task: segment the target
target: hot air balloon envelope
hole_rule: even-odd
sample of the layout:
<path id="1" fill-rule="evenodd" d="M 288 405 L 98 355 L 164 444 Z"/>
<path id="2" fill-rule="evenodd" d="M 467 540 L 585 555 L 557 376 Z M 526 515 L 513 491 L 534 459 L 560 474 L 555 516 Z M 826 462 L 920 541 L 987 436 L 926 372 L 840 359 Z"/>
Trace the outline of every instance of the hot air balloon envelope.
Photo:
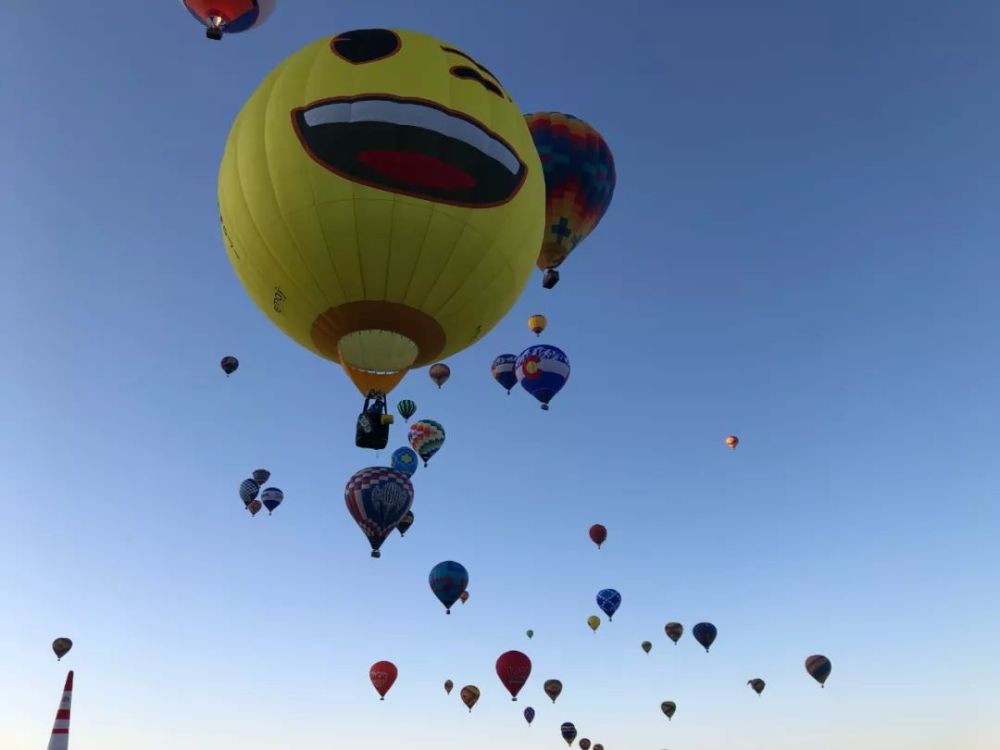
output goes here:
<path id="1" fill-rule="evenodd" d="M 267 487 L 261 494 L 260 498 L 263 504 L 268 509 L 269 514 L 280 505 L 283 500 L 283 492 L 279 488 L 273 487 Z"/>
<path id="2" fill-rule="evenodd" d="M 446 608 L 446 612 L 450 614 L 450 608 L 459 598 L 468 585 L 469 579 L 468 573 L 464 566 L 454 561 L 444 561 L 434 566 L 429 575 L 429 583 L 432 591 Z"/>
<path id="3" fill-rule="evenodd" d="M 394 451 L 391 457 L 391 468 L 400 472 L 411 478 L 416 471 L 419 463 L 417 453 L 410 448 L 406 447 L 401 447 Z"/>
<path id="4" fill-rule="evenodd" d="M 606 541 L 607 535 L 607 531 L 606 527 L 600 524 L 595 524 L 590 527 L 589 534 L 591 540 L 600 548 L 602 544 Z"/>
<path id="5" fill-rule="evenodd" d="M 350 479 L 345 488 L 345 502 L 349 512 L 369 541 L 374 558 L 384 541 L 412 506 L 414 495 L 413 486 L 405 474 L 387 467 L 371 467 L 356 472 Z"/>
<path id="6" fill-rule="evenodd" d="M 707 653 L 710 647 L 713 643 L 717 636 L 717 629 L 713 624 L 705 622 L 696 624 L 693 628 L 692 633 L 694 637 L 705 649 Z"/>
<path id="7" fill-rule="evenodd" d="M 445 430 L 441 424 L 432 420 L 420 420 L 409 428 L 408 438 L 411 446 L 420 456 L 424 461 L 425 467 L 430 459 L 442 447 L 445 440 Z"/>
<path id="8" fill-rule="evenodd" d="M 504 653 L 498 658 L 495 666 L 497 675 L 502 683 L 508 690 L 514 701 L 531 673 L 531 662 L 528 656 L 519 651 L 513 650 Z"/>
<path id="9" fill-rule="evenodd" d="M 596 597 L 597 606 L 608 616 L 609 622 L 621 604 L 621 596 L 619 592 L 613 589 L 604 589 L 599 591 Z"/>
<path id="10" fill-rule="evenodd" d="M 821 686 L 825 686 L 825 682 L 829 676 L 832 670 L 832 663 L 828 658 L 822 655 L 811 655 L 805 661 L 805 667 L 807 671 Z"/>
<path id="11" fill-rule="evenodd" d="M 207 36 L 211 39 L 221 39 L 223 33 L 231 34 L 244 32 L 261 25 L 273 11 L 276 0 L 180 0 L 181 4 L 201 23 L 207 27 Z"/>
<path id="12" fill-rule="evenodd" d="M 515 371 L 517 356 L 513 354 L 502 354 L 495 358 L 491 366 L 491 373 L 493 377 L 502 387 L 506 389 L 508 394 L 518 381 Z"/>
<path id="13" fill-rule="evenodd" d="M 372 683 L 376 690 L 383 700 L 385 696 L 396 680 L 398 673 L 396 666 L 391 661 L 379 661 L 372 665 L 370 669 L 369 676 Z"/>
<path id="14" fill-rule="evenodd" d="M 542 404 L 542 409 L 547 409 L 550 402 L 559 392 L 568 381 L 570 374 L 570 363 L 565 353 L 556 347 L 547 345 L 537 345 L 525 349 L 518 357 L 515 372 L 522 387 Z"/>
<path id="15" fill-rule="evenodd" d="M 71 650 L 73 646 L 72 639 L 61 637 L 55 639 L 52 644 L 52 649 L 59 660 Z"/>
<path id="16" fill-rule="evenodd" d="M 461 689 L 460 694 L 461 699 L 468 708 L 470 712 L 479 699 L 480 695 L 480 691 L 475 685 L 466 685 Z"/>
<path id="17" fill-rule="evenodd" d="M 563 688 L 561 681 L 554 679 L 544 681 L 543 685 L 543 689 L 546 694 L 552 701 L 554 703 L 561 693 Z"/>

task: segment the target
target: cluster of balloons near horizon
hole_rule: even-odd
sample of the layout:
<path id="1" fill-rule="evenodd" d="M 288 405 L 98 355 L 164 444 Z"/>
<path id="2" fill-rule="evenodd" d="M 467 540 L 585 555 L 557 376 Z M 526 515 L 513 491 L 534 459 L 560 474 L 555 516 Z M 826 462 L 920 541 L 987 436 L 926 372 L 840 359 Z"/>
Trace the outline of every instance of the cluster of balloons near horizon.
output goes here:
<path id="1" fill-rule="evenodd" d="M 254 303 L 286 335 L 321 357 L 341 365 L 363 395 L 374 389 L 388 394 L 410 370 L 431 365 L 473 345 L 505 316 L 521 295 L 535 265 L 546 273 L 544 287 L 569 255 L 593 230 L 610 205 L 615 185 L 614 159 L 603 137 L 582 119 L 556 112 L 521 113 L 500 82 L 455 47 L 422 33 L 387 29 L 359 29 L 316 40 L 275 67 L 240 110 L 229 133 L 218 177 L 218 205 L 222 238 L 232 265 Z M 198 19 L 216 33 L 240 31 L 239 0 L 182 0 Z M 472 133 L 464 137 L 434 123 L 458 115 Z M 254 169 L 245 169 L 238 154 L 264 154 Z M 416 111 L 420 126 L 400 124 L 404 108 Z M 258 7 L 249 28 L 262 22 L 271 8 Z M 530 364 L 526 375 L 545 378 L 547 369 Z M 537 354 L 539 360 L 555 359 L 569 373 L 565 357 Z M 539 400 L 551 387 L 537 387 Z M 500 145 L 483 150 L 483 140 Z"/>
<path id="2" fill-rule="evenodd" d="M 254 517 L 262 508 L 266 507 L 269 516 L 282 502 L 284 497 L 283 491 L 276 487 L 268 487 L 261 491 L 261 487 L 270 477 L 270 472 L 265 469 L 257 469 L 252 472 L 252 476 L 242 481 L 237 492 L 245 505 L 246 510 Z"/>

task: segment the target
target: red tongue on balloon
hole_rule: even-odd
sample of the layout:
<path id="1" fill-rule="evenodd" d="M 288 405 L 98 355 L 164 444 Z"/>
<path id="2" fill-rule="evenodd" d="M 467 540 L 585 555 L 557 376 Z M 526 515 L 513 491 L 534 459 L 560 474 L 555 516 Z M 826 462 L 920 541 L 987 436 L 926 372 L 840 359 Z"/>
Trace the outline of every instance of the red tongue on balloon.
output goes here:
<path id="1" fill-rule="evenodd" d="M 407 151 L 367 150 L 357 154 L 358 161 L 392 179 L 418 187 L 450 190 L 469 189 L 475 185 L 473 178 L 464 171 L 433 156 Z"/>

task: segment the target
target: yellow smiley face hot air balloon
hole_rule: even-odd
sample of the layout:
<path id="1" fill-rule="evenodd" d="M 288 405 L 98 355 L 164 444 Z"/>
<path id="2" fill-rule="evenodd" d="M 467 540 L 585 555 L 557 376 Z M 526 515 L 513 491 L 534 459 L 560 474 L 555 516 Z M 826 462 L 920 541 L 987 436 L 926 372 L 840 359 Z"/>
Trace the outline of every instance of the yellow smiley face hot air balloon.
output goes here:
<path id="1" fill-rule="evenodd" d="M 367 28 L 317 40 L 277 65 L 245 104 L 229 134 L 219 174 L 218 199 L 224 242 L 232 265 L 251 298 L 283 332 L 318 355 L 341 364 L 360 390 L 390 391 L 410 369 L 424 367 L 468 347 L 494 327 L 517 300 L 530 277 L 544 232 L 545 188 L 539 157 L 525 120 L 496 76 L 466 52 L 422 33 Z"/>

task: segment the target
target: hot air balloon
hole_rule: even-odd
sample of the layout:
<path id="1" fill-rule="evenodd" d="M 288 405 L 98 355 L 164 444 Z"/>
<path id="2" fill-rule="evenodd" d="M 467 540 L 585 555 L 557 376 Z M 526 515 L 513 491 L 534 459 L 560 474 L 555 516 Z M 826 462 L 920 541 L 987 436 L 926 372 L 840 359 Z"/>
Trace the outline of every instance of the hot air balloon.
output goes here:
<path id="1" fill-rule="evenodd" d="M 524 708 L 523 714 L 526 721 L 530 726 L 535 716 L 535 711 L 531 706 Z"/>
<path id="2" fill-rule="evenodd" d="M 649 653 L 652 647 L 652 643 L 648 641 L 643 641 L 641 644 L 641 648 L 643 649 L 645 653 Z"/>
<path id="3" fill-rule="evenodd" d="M 415 473 L 419 465 L 418 456 L 411 448 L 406 447 L 402 447 L 395 450 L 391 456 L 390 463 L 390 467 L 410 477 Z"/>
<path id="4" fill-rule="evenodd" d="M 258 469 L 253 471 L 251 475 L 254 482 L 259 486 L 263 486 L 267 482 L 271 475 L 270 471 L 266 469 Z"/>
<path id="5" fill-rule="evenodd" d="M 273 487 L 269 487 L 262 491 L 260 498 L 263 504 L 271 515 L 276 508 L 280 505 L 283 500 L 283 492 L 279 488 Z"/>
<path id="6" fill-rule="evenodd" d="M 447 694 L 450 694 L 453 688 L 454 683 L 448 678 L 444 683 L 444 688 Z"/>
<path id="7" fill-rule="evenodd" d="M 569 722 L 566 722 L 561 725 L 560 730 L 561 735 L 566 742 L 568 746 L 571 746 L 577 735 L 577 731 L 573 723 Z"/>
<path id="8" fill-rule="evenodd" d="M 734 435 L 730 435 L 725 438 L 725 442 L 729 448 L 735 450 L 739 443 L 739 438 Z"/>
<path id="9" fill-rule="evenodd" d="M 540 112 L 525 115 L 545 173 L 546 232 L 537 261 L 538 268 L 544 271 L 543 288 L 550 289 L 559 281 L 559 273 L 555 270 L 566 258 L 597 226 L 611 202 L 616 180 L 614 161 L 610 149 L 599 133 L 584 121 L 571 115 L 554 112 Z"/>
<path id="10" fill-rule="evenodd" d="M 543 689 L 546 695 L 555 703 L 557 699 L 563 690 L 563 686 L 560 680 L 556 679 L 548 679 L 543 684 Z"/>
<path id="11" fill-rule="evenodd" d="M 260 487 L 258 483 L 251 479 L 244 479 L 239 486 L 239 495 L 244 502 L 246 506 L 257 497 Z"/>
<path id="12" fill-rule="evenodd" d="M 356 472 L 349 480 L 345 488 L 345 501 L 348 510 L 369 541 L 372 551 L 372 557 L 380 557 L 379 548 L 412 506 L 414 495 L 413 487 L 408 477 L 403 473 L 387 467 L 370 467 Z"/>
<path id="13" fill-rule="evenodd" d="M 252 517 L 256 515 L 263 507 L 263 503 L 258 499 L 253 500 L 247 505 L 247 509 L 250 513 Z"/>
<path id="14" fill-rule="evenodd" d="M 207 38 L 214 40 L 221 40 L 224 33 L 229 34 L 245 32 L 261 25 L 272 13 L 276 0 L 180 0 L 181 4 L 200 22 L 205 25 Z"/>
<path id="15" fill-rule="evenodd" d="M 396 680 L 398 673 L 396 666 L 391 661 L 379 661 L 371 666 L 369 673 L 370 680 L 380 696 L 380 700 L 384 700 L 384 697 L 391 688 Z"/>
<path id="16" fill-rule="evenodd" d="M 387 394 L 410 369 L 426 367 L 470 346 L 491 330 L 515 303 L 530 276 L 544 228 L 544 180 L 538 154 L 523 116 L 497 80 L 453 45 L 420 33 L 386 29 L 360 29 L 316 40 L 282 62 L 261 83 L 232 124 L 219 173 L 218 199 L 223 235 L 231 263 L 254 302 L 287 335 L 322 357 L 342 364 L 363 395 L 374 389 Z M 254 169 L 247 168 L 246 154 L 256 154 Z"/>
<path id="17" fill-rule="evenodd" d="M 540 314 L 536 314 L 529 316 L 528 323 L 529 329 L 538 336 L 544 331 L 547 325 L 547 320 L 545 316 Z"/>
<path id="18" fill-rule="evenodd" d="M 832 667 L 831 661 L 826 657 L 822 655 L 811 655 L 805 661 L 805 667 L 807 672 L 823 687 L 825 687 L 825 682 L 831 673 Z"/>
<path id="19" fill-rule="evenodd" d="M 667 716 L 668 720 L 671 720 L 676 711 L 676 704 L 672 701 L 665 701 L 661 703 L 661 709 L 663 713 Z"/>
<path id="20" fill-rule="evenodd" d="M 597 615 L 592 615 L 588 617 L 587 622 L 588 626 L 596 633 L 601 623 L 600 619 Z"/>
<path id="21" fill-rule="evenodd" d="M 55 639 L 52 643 L 52 649 L 57 657 L 57 660 L 61 660 L 73 647 L 73 643 L 71 639 L 63 637 Z"/>
<path id="22" fill-rule="evenodd" d="M 446 613 L 450 615 L 450 608 L 460 597 L 461 593 L 466 590 L 469 580 L 468 572 L 462 564 L 452 561 L 444 561 L 434 566 L 429 575 L 429 583 L 432 591 L 446 608 Z"/>
<path id="23" fill-rule="evenodd" d="M 604 750 L 604 748 L 602 744 L 598 743 L 592 746 L 592 750 Z"/>
<path id="24" fill-rule="evenodd" d="M 450 368 L 445 363 L 436 363 L 429 368 L 429 375 L 432 381 L 437 385 L 439 389 L 445 384 L 450 377 Z"/>
<path id="25" fill-rule="evenodd" d="M 513 354 L 501 354 L 495 358 L 491 366 L 491 373 L 493 377 L 502 387 L 506 389 L 508 395 L 510 395 L 511 390 L 517 383 L 517 376 L 515 372 L 515 368 L 517 360 L 517 356 Z"/>
<path id="26" fill-rule="evenodd" d="M 590 740 L 587 738 L 581 738 L 578 742 L 578 746 L 583 750 L 590 750 L 591 744 Z"/>
<path id="27" fill-rule="evenodd" d="M 431 457 L 437 453 L 443 445 L 445 438 L 445 430 L 440 423 L 430 420 L 421 420 L 410 426 L 408 435 L 410 444 L 423 460 L 425 467 Z"/>
<path id="28" fill-rule="evenodd" d="M 765 687 L 765 681 L 759 678 L 755 678 L 748 681 L 747 685 L 751 686 L 756 694 L 761 695 Z"/>
<path id="29" fill-rule="evenodd" d="M 621 603 L 621 596 L 619 592 L 613 589 L 604 589 L 599 591 L 596 597 L 596 602 L 598 606 L 607 616 L 610 622 Z"/>
<path id="30" fill-rule="evenodd" d="M 237 358 L 232 356 L 226 356 L 221 359 L 220 365 L 227 377 L 237 370 L 239 366 L 239 362 Z"/>
<path id="31" fill-rule="evenodd" d="M 499 655 L 495 667 L 497 675 L 501 682 L 510 693 L 514 701 L 530 675 L 532 666 L 529 657 L 520 651 L 512 650 Z"/>
<path id="32" fill-rule="evenodd" d="M 411 400 L 405 399 L 398 402 L 397 406 L 397 410 L 404 419 L 408 423 L 408 419 L 416 413 L 417 409 L 416 403 Z"/>
<path id="33" fill-rule="evenodd" d="M 676 645 L 677 641 L 682 637 L 684 630 L 683 626 L 679 623 L 674 622 L 670 622 L 665 625 L 664 629 L 667 636 Z"/>
<path id="34" fill-rule="evenodd" d="M 480 695 L 480 690 L 475 685 L 466 685 L 461 689 L 460 694 L 461 699 L 468 708 L 471 714 L 472 709 L 479 699 Z"/>
<path id="35" fill-rule="evenodd" d="M 468 591 L 463 591 L 460 595 L 459 599 L 460 601 L 463 605 L 467 602 L 469 598 L 469 594 Z"/>
<path id="36" fill-rule="evenodd" d="M 717 629 L 712 623 L 702 622 L 694 626 L 692 632 L 694 637 L 705 649 L 708 653 L 710 648 L 717 636 Z"/>
<path id="37" fill-rule="evenodd" d="M 529 639 L 533 638 L 534 632 L 534 631 L 530 629 L 526 631 L 526 634 Z"/>
<path id="38" fill-rule="evenodd" d="M 607 536 L 607 531 L 606 527 L 600 524 L 595 524 L 590 527 L 589 532 L 590 539 L 597 545 L 599 550 L 601 546 L 606 540 Z"/>
<path id="39" fill-rule="evenodd" d="M 549 403 L 568 381 L 570 374 L 570 363 L 564 352 L 556 347 L 547 345 L 535 345 L 524 350 L 517 359 L 515 371 L 519 382 L 526 391 L 540 402 L 543 410 L 549 410 Z"/>
<path id="40" fill-rule="evenodd" d="M 397 525 L 396 528 L 399 532 L 401 537 L 405 536 L 405 532 L 411 527 L 414 521 L 414 515 L 412 510 L 406 513 Z"/>

